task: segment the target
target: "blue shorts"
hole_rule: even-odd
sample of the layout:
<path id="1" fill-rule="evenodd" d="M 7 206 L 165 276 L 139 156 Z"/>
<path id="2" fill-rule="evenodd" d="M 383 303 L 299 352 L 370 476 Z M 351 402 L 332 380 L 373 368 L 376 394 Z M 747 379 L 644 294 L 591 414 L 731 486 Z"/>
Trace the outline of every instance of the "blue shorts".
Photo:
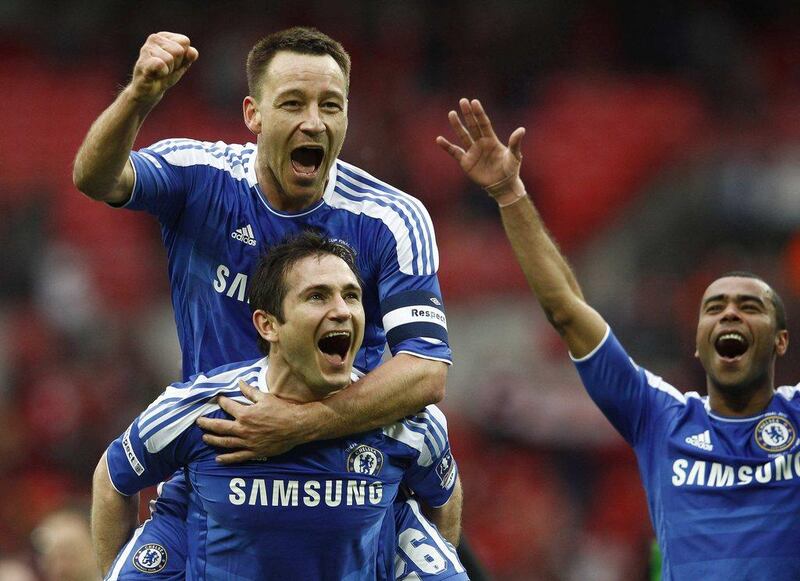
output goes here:
<path id="1" fill-rule="evenodd" d="M 186 520 L 188 509 L 189 490 L 182 471 L 167 482 L 160 485 L 158 498 L 151 503 L 151 517 L 137 528 L 130 540 L 120 551 L 105 579 L 111 581 L 183 581 L 186 576 L 187 533 Z M 421 514 L 418 502 L 413 499 L 399 499 L 394 503 L 395 520 L 398 542 L 394 562 L 394 572 L 387 573 L 386 580 L 396 579 L 400 581 L 468 581 L 468 577 L 452 544 L 445 540 L 436 527 Z"/>

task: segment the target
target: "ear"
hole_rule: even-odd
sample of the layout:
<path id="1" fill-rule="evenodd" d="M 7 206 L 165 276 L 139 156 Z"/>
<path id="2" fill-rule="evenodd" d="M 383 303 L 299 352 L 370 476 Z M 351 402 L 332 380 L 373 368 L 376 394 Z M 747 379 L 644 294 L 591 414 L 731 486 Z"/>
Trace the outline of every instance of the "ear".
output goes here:
<path id="1" fill-rule="evenodd" d="M 789 335 L 787 330 L 780 330 L 776 335 L 775 342 L 776 352 L 779 357 L 784 355 L 788 349 L 789 339 Z"/>
<path id="2" fill-rule="evenodd" d="M 261 115 L 256 101 L 254 97 L 247 95 L 243 101 L 243 111 L 244 121 L 249 130 L 254 134 L 258 136 L 261 132 Z"/>
<path id="3" fill-rule="evenodd" d="M 261 337 L 271 344 L 278 342 L 278 331 L 279 324 L 276 318 L 272 315 L 263 310 L 259 309 L 254 312 L 252 318 L 254 326 Z"/>

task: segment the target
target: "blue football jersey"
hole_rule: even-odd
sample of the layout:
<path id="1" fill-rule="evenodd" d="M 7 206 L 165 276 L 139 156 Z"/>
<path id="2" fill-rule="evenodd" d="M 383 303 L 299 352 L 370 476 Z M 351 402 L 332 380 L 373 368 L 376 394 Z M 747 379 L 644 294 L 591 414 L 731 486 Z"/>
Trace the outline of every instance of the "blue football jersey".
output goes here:
<path id="1" fill-rule="evenodd" d="M 187 579 L 303 579 L 358 580 L 392 578 L 397 544 L 392 506 L 401 484 L 414 490 L 418 497 L 431 506 L 441 506 L 451 497 L 458 470 L 450 451 L 445 418 L 439 409 L 432 405 L 417 414 L 380 429 L 343 438 L 301 445 L 286 454 L 258 461 L 226 466 L 214 461 L 218 450 L 204 444 L 196 421 L 199 416 L 227 417 L 215 402 L 221 394 L 247 405 L 248 401 L 237 387 L 240 379 L 266 392 L 267 358 L 225 366 L 181 384 L 173 384 L 131 424 L 106 452 L 110 479 L 120 493 L 129 495 L 160 481 L 182 466 L 192 490 L 188 518 Z M 160 563 L 158 553 L 143 551 L 139 558 Z M 117 562 L 121 568 L 128 556 L 120 555 Z"/>
<path id="2" fill-rule="evenodd" d="M 439 258 L 431 220 L 424 206 L 414 198 L 339 160 L 332 166 L 322 200 L 299 213 L 280 212 L 270 206 L 257 183 L 255 170 L 256 146 L 202 142 L 186 139 L 168 139 L 131 154 L 136 177 L 132 196 L 124 207 L 151 212 L 158 218 L 167 252 L 173 305 L 182 352 L 184 377 L 225 364 L 260 357 L 246 299 L 247 281 L 260 254 L 288 236 L 311 227 L 350 246 L 356 253 L 358 267 L 364 282 L 363 298 L 366 320 L 364 342 L 354 366 L 367 372 L 379 364 L 387 342 L 393 355 L 402 352 L 447 362 L 451 360 L 443 302 L 436 274 Z"/>
<path id="3" fill-rule="evenodd" d="M 710 410 L 708 399 L 694 392 L 683 393 L 633 362 L 610 331 L 594 351 L 575 363 L 588 393 L 619 432 L 634 449 L 647 496 L 650 515 L 663 556 L 663 580 L 800 580 L 800 453 L 796 430 L 800 419 L 800 387 L 780 387 L 765 411 L 750 418 L 721 417 Z"/>

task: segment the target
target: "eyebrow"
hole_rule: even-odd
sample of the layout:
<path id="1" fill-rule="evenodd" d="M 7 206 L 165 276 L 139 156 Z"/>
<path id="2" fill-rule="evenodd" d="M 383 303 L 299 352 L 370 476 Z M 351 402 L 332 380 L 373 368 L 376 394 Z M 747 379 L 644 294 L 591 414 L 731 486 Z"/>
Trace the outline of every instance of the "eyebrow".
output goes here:
<path id="1" fill-rule="evenodd" d="M 298 291 L 298 294 L 303 294 L 314 291 L 319 291 L 332 292 L 334 288 L 332 285 L 320 284 L 312 285 L 303 288 Z M 362 291 L 361 287 L 354 283 L 348 283 L 341 288 L 345 291 L 353 290 Z"/>
<path id="2" fill-rule="evenodd" d="M 300 88 L 296 87 L 292 87 L 280 92 L 275 95 L 275 100 L 279 100 L 288 97 L 306 97 L 306 92 Z M 340 99 L 345 100 L 345 94 L 338 90 L 328 89 L 321 93 L 321 98 L 326 99 L 335 97 Z"/>
<path id="3" fill-rule="evenodd" d="M 750 301 L 756 302 L 762 306 L 766 307 L 766 303 L 759 297 L 755 295 L 743 294 L 735 295 L 735 302 L 740 303 Z M 723 301 L 727 299 L 729 295 L 723 294 L 720 294 L 709 297 L 703 301 L 702 306 L 704 307 L 710 303 L 718 301 Z"/>

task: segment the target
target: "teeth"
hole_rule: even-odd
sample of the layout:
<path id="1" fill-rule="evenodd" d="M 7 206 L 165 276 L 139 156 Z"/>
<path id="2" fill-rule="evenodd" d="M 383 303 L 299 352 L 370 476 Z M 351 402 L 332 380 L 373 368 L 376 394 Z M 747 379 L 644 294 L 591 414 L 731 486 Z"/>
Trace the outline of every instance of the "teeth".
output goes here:
<path id="1" fill-rule="evenodd" d="M 342 336 L 348 336 L 349 338 L 350 332 L 346 331 L 332 331 L 328 333 L 326 333 L 322 338 L 326 338 Z"/>
<path id="2" fill-rule="evenodd" d="M 741 342 L 745 342 L 744 338 L 741 334 L 737 333 L 727 333 L 722 335 L 721 335 L 718 340 L 735 340 Z"/>

